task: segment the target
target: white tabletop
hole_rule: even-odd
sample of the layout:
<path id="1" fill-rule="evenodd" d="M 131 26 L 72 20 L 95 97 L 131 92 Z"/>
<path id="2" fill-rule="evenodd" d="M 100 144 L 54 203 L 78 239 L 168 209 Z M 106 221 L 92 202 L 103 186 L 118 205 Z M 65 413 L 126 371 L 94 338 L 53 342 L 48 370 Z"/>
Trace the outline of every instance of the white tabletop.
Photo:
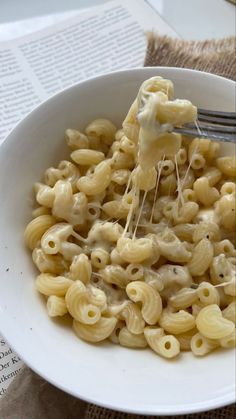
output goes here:
<path id="1" fill-rule="evenodd" d="M 148 3 L 152 4 L 165 21 L 183 38 L 188 39 L 195 39 L 218 38 L 235 35 L 236 7 L 232 4 L 225 0 L 147 0 Z M 6 23 L 34 17 L 64 12 L 70 12 L 106 2 L 107 0 L 43 0 L 39 1 L 33 0 L 1 0 L 0 5 L 0 39 L 5 40 L 7 36 L 3 30 L 7 31 L 10 27 Z"/>

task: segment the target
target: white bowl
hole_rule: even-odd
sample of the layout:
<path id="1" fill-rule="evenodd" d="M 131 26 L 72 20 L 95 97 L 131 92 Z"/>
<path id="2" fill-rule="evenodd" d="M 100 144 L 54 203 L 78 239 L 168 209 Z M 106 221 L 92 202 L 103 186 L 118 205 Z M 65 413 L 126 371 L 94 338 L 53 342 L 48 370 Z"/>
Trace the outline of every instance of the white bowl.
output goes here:
<path id="1" fill-rule="evenodd" d="M 142 81 L 157 74 L 172 80 L 175 84 L 176 97 L 191 99 L 195 105 L 211 109 L 230 111 L 234 110 L 234 82 L 206 73 L 188 70 L 169 68 L 143 68 L 118 72 L 95 78 L 76 85 L 49 99 L 28 115 L 12 132 L 0 148 L 0 238 L 0 330 L 21 358 L 35 371 L 54 385 L 75 396 L 96 404 L 123 411 L 144 414 L 174 415 L 207 410 L 228 404 L 235 400 L 235 359 L 233 350 L 215 352 L 204 358 L 198 359 L 190 353 L 183 354 L 174 361 L 168 361 L 157 356 L 150 350 L 130 350 L 107 343 L 92 346 L 78 339 L 68 325 L 53 321 L 48 318 L 43 300 L 36 291 L 34 285 L 36 272 L 33 266 L 30 255 L 25 249 L 22 238 L 25 225 L 31 219 L 32 199 L 32 186 L 35 181 L 40 179 L 44 170 L 69 155 L 63 140 L 64 130 L 69 127 L 77 127 L 83 129 L 88 122 L 97 117 L 108 117 L 119 126 L 136 94 Z"/>

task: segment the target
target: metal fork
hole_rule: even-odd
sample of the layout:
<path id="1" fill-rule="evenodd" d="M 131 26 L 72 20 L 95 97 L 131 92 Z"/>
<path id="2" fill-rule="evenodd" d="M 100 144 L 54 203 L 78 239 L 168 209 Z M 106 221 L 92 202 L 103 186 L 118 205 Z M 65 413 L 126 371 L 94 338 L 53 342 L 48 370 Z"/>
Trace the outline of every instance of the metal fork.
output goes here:
<path id="1" fill-rule="evenodd" d="M 224 112 L 208 110 L 199 108 L 198 111 L 198 123 L 194 124 L 195 123 L 186 124 L 181 127 L 175 127 L 173 131 L 175 132 L 194 137 L 208 138 L 219 141 L 223 141 L 230 142 L 236 144 L 236 112 Z"/>

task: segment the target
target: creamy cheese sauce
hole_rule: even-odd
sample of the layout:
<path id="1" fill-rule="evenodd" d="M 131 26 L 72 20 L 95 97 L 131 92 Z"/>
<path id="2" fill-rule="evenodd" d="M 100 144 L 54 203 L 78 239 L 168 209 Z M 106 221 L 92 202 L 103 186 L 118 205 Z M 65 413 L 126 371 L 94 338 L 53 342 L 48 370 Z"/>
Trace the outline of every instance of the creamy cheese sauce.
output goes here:
<path id="1" fill-rule="evenodd" d="M 173 93 L 173 84 L 169 81 L 157 76 L 145 81 L 140 88 L 137 98 L 138 109 L 137 114 L 137 119 L 140 126 L 138 145 L 138 156 L 139 164 L 144 168 L 149 168 L 155 165 L 164 155 L 175 155 L 179 150 L 181 143 L 180 136 L 172 133 L 175 125 L 181 125 L 188 122 L 194 122 L 197 117 L 197 109 L 189 100 L 181 99 L 171 100 Z"/>

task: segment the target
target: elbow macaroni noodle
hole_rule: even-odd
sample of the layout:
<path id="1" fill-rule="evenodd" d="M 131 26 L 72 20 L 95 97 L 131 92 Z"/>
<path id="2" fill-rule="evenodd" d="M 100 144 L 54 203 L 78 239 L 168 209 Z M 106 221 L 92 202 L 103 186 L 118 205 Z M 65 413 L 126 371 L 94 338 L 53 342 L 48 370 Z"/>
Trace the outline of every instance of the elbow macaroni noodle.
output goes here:
<path id="1" fill-rule="evenodd" d="M 173 99 L 174 91 L 173 83 L 160 77 L 153 77 L 143 83 L 120 129 L 107 119 L 99 118 L 91 122 L 83 132 L 73 129 L 66 129 L 65 139 L 70 151 L 71 160 L 62 160 L 58 166 L 47 169 L 41 182 L 36 183 L 34 187 L 38 207 L 33 210 L 32 218 L 25 230 L 24 237 L 26 245 L 32 252 L 32 260 L 40 272 L 36 279 L 36 289 L 45 296 L 48 315 L 52 317 L 70 316 L 73 320 L 73 328 L 77 336 L 85 341 L 97 343 L 106 339 L 127 348 L 150 348 L 157 354 L 168 359 L 177 357 L 181 351 L 191 350 L 195 356 L 204 356 L 219 347 L 227 349 L 235 347 L 236 299 L 236 253 L 234 235 L 236 224 L 235 196 L 236 192 L 236 159 L 232 156 L 220 157 L 220 145 L 209 139 L 189 138 L 173 132 L 173 127 L 197 120 L 197 108 L 187 100 Z"/>

